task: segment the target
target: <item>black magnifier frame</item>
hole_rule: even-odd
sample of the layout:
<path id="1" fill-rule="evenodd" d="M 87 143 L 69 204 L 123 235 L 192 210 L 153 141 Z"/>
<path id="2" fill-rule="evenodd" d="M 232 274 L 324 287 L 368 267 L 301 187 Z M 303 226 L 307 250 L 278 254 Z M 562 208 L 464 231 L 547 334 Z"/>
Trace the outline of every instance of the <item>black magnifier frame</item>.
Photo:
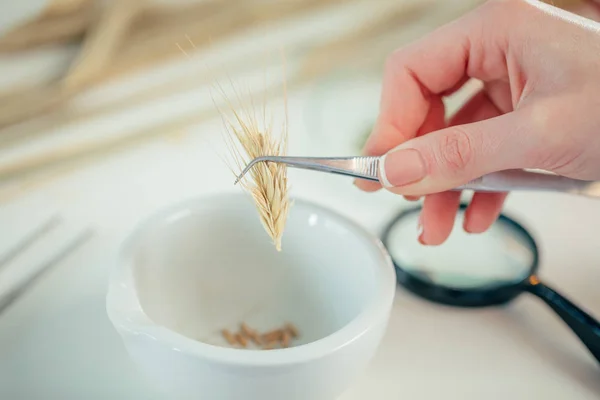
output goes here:
<path id="1" fill-rule="evenodd" d="M 395 268 L 398 283 L 412 293 L 435 303 L 464 308 L 479 308 L 503 305 L 525 292 L 531 293 L 542 300 L 553 310 L 557 313 L 560 317 L 579 338 L 588 349 L 596 360 L 600 363 L 600 325 L 598 321 L 562 295 L 540 281 L 537 275 L 540 261 L 538 246 L 530 233 L 520 223 L 502 213 L 496 223 L 504 224 L 520 234 L 524 243 L 532 253 L 532 261 L 528 268 L 528 274 L 521 280 L 515 280 L 514 282 L 463 289 L 448 287 L 436 284 L 405 269 L 392 257 Z M 381 239 L 385 247 L 389 249 L 389 239 L 392 229 L 405 218 L 413 216 L 421 212 L 421 205 L 402 211 L 388 223 L 383 232 Z M 468 205 L 462 203 L 459 210 L 464 211 Z"/>

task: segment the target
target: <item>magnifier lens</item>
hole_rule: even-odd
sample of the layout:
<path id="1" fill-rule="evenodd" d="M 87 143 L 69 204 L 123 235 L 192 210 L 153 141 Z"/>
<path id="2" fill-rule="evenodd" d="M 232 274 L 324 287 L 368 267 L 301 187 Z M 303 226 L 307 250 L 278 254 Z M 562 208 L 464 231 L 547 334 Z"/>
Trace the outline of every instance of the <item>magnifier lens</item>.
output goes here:
<path id="1" fill-rule="evenodd" d="M 463 228 L 464 210 L 461 209 L 455 221 L 452 233 L 446 242 L 439 246 L 423 246 L 417 240 L 418 211 L 408 214 L 396 221 L 389 230 L 386 245 L 397 266 L 409 274 L 435 285 L 460 290 L 491 288 L 519 282 L 528 276 L 535 257 L 529 241 L 525 234 L 506 220 L 500 219 L 486 232 L 481 234 L 467 234 Z"/>
<path id="2" fill-rule="evenodd" d="M 453 230 L 448 240 L 440 246 L 422 246 L 416 238 L 420 208 L 406 211 L 397 216 L 383 233 L 383 242 L 396 265 L 398 282 L 411 292 L 431 301 L 447 305 L 463 307 L 484 307 L 504 304 L 524 292 L 529 292 L 545 302 L 575 333 L 600 363 L 600 322 L 562 295 L 539 280 L 527 279 L 536 272 L 538 264 L 538 251 L 534 240 L 522 226 L 505 215 L 501 215 L 486 233 L 470 235 L 462 229 L 465 206 L 461 205 Z"/>

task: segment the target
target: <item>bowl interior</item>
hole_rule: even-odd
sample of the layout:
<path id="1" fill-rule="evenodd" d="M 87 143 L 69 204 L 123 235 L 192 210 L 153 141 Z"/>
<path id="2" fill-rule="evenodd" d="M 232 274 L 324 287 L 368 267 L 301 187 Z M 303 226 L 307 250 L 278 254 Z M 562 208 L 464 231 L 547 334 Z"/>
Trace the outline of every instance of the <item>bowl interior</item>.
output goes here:
<path id="1" fill-rule="evenodd" d="M 261 331 L 266 331 L 290 322 L 298 327 L 300 335 L 295 345 L 311 342 L 332 334 L 354 319 L 374 301 L 383 284 L 382 279 L 387 265 L 380 249 L 369 235 L 337 214 L 298 200 L 291 209 L 283 239 L 281 252 L 277 252 L 259 221 L 257 212 L 250 197 L 239 194 L 202 199 L 176 208 L 153 220 L 138 232 L 130 247 L 134 282 L 142 309 L 153 322 L 195 340 L 216 345 L 226 345 L 219 332 L 224 328 L 237 330 L 241 321 Z"/>

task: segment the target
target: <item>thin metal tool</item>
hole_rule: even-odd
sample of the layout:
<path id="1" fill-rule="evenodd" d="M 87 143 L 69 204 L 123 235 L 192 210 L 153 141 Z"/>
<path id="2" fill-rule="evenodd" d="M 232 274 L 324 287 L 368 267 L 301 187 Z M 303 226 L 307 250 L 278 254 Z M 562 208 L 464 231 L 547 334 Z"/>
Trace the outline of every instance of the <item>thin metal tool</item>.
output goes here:
<path id="1" fill-rule="evenodd" d="M 536 172 L 521 170 L 508 170 L 488 174 L 473 180 L 464 185 L 457 187 L 452 190 L 472 190 L 482 192 L 535 191 L 560 192 L 596 198 L 600 198 L 600 181 L 585 181 L 568 178 L 544 172 Z M 256 158 L 249 162 L 234 182 L 237 184 L 250 169 L 259 162 L 266 162 L 283 163 L 290 167 L 339 174 L 356 178 L 379 182 L 380 157 L 366 156 L 342 157 L 291 157 L 266 156 Z"/>
<path id="2" fill-rule="evenodd" d="M 248 171 L 256 164 L 260 162 L 266 162 L 283 163 L 291 167 L 325 172 L 344 175 L 374 181 L 378 181 L 379 157 L 330 157 L 326 158 L 316 157 L 291 157 L 266 156 L 256 158 L 248 164 L 237 178 L 234 184 L 237 184 Z"/>

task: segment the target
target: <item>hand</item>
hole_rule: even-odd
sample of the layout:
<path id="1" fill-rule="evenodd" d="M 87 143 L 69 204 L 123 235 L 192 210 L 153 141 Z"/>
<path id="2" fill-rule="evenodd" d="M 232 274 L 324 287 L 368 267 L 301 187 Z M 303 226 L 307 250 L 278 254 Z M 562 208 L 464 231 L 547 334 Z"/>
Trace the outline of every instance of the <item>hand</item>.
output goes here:
<path id="1" fill-rule="evenodd" d="M 447 191 L 485 174 L 506 169 L 537 168 L 573 178 L 589 180 L 600 180 L 600 24 L 541 2 L 530 0 L 490 0 L 472 12 L 391 55 L 386 64 L 378 121 L 364 149 L 367 155 L 385 155 L 380 173 L 380 181 L 387 190 L 413 199 L 425 195 L 419 240 L 424 244 L 435 245 L 443 243 L 451 233 L 461 193 Z M 500 213 L 506 194 L 475 193 L 466 212 L 464 230 L 478 234 L 488 229 Z M 483 89 L 472 97 L 449 121 L 445 121 L 443 98 L 460 88 L 470 77 L 483 81 Z M 381 188 L 379 183 L 356 181 L 361 189 L 371 191 Z"/>

